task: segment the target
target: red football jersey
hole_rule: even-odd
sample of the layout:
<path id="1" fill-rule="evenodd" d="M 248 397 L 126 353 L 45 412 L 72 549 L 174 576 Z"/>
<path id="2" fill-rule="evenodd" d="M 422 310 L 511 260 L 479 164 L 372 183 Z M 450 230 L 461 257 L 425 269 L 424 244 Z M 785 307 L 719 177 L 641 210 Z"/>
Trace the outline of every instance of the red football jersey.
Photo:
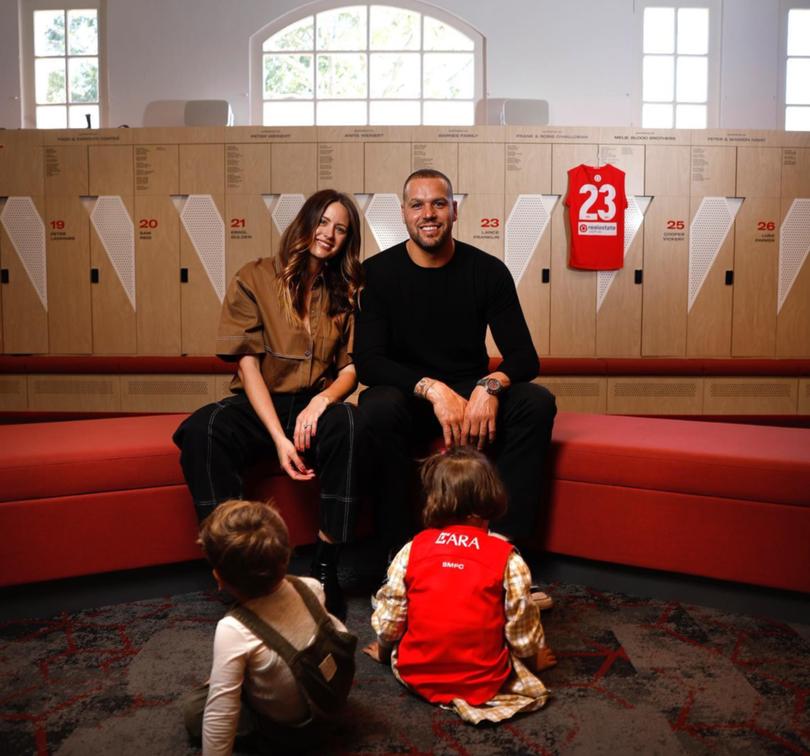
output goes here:
<path id="1" fill-rule="evenodd" d="M 568 170 L 568 191 L 565 202 L 568 207 L 571 236 L 571 243 L 569 265 L 573 268 L 595 270 L 610 270 L 622 268 L 624 260 L 624 215 L 628 204 L 625 192 L 625 173 L 611 164 L 595 167 L 582 164 Z"/>

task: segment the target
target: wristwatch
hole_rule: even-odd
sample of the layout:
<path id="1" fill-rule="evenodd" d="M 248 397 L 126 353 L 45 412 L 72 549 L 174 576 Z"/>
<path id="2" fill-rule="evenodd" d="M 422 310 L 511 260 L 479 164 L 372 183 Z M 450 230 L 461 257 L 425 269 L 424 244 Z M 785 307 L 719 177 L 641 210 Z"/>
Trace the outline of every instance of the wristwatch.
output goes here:
<path id="1" fill-rule="evenodd" d="M 476 382 L 476 386 L 484 387 L 489 395 L 496 396 L 503 392 L 505 387 L 499 380 L 493 377 L 484 377 Z"/>

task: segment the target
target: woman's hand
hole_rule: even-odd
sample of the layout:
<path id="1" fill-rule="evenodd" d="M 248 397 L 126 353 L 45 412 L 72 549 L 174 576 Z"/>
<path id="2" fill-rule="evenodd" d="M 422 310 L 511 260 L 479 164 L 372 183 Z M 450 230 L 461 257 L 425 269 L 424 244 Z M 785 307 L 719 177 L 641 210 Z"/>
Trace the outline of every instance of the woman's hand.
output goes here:
<path id="1" fill-rule="evenodd" d="M 294 440 L 295 449 L 301 452 L 308 450 L 311 446 L 312 438 L 316 435 L 317 431 L 318 419 L 327 407 L 332 401 L 329 397 L 323 394 L 319 394 L 314 396 L 305 408 L 301 411 L 297 417 L 293 436 Z"/>
<path id="2" fill-rule="evenodd" d="M 294 480 L 309 480 L 315 477 L 315 471 L 307 466 L 300 457 L 293 443 L 285 437 L 283 437 L 275 442 L 280 465 L 285 472 Z"/>

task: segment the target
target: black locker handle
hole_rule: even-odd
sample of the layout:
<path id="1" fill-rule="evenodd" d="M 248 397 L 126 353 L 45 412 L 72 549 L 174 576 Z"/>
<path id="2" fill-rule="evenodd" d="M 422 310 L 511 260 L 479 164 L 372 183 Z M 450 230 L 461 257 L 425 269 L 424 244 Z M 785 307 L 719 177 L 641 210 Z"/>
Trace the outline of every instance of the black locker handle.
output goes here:
<path id="1" fill-rule="evenodd" d="M 188 272 L 188 268 L 184 267 L 180 269 L 180 282 L 183 283 L 188 283 L 189 277 Z"/>
<path id="2" fill-rule="evenodd" d="M 541 279 L 542 283 L 546 284 L 549 283 L 550 279 L 550 269 L 548 268 L 543 268 L 542 271 L 541 275 Z"/>
<path id="3" fill-rule="evenodd" d="M 734 270 L 725 270 L 725 285 L 733 285 L 734 279 Z"/>
<path id="4" fill-rule="evenodd" d="M 9 273 L 8 269 L 2 268 L 4 269 L 0 269 L 0 283 L 5 284 L 9 284 Z"/>
<path id="5" fill-rule="evenodd" d="M 90 282 L 93 284 L 98 284 L 100 279 L 100 274 L 98 268 L 91 268 L 90 273 Z"/>
<path id="6" fill-rule="evenodd" d="M 634 269 L 634 284 L 643 284 L 643 269 Z"/>

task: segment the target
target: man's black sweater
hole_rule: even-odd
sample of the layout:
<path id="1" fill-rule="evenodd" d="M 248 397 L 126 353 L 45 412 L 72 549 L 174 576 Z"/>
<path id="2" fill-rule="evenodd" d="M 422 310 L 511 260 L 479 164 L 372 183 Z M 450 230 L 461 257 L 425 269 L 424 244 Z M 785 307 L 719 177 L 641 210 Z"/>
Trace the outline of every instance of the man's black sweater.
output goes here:
<path id="1" fill-rule="evenodd" d="M 485 338 L 488 325 L 504 359 L 499 368 L 514 382 L 531 380 L 538 374 L 539 362 L 520 305 L 511 273 L 499 259 L 468 244 L 456 240 L 454 256 L 441 268 L 423 268 L 410 259 L 404 242 L 374 256 L 364 263 L 366 280 L 357 317 L 354 355 L 360 381 L 368 386 L 393 385 L 410 394 L 420 378 L 428 376 L 451 385 L 475 380 L 489 373 Z"/>

